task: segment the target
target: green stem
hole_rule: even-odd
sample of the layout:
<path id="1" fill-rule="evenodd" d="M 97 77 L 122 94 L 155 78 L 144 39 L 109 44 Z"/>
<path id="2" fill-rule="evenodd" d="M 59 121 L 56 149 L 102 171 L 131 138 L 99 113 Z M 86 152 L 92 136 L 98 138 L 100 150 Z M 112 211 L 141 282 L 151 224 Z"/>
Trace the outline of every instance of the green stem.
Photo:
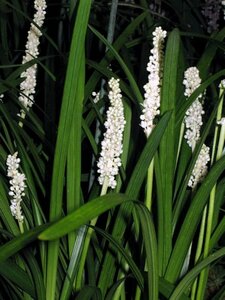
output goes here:
<path id="1" fill-rule="evenodd" d="M 183 122 L 182 121 L 182 125 L 181 126 L 179 139 L 178 148 L 176 160 L 176 165 L 177 167 L 177 163 L 179 158 L 180 150 L 181 146 L 184 133 L 185 126 Z"/>
<path id="2" fill-rule="evenodd" d="M 21 234 L 25 233 L 24 232 L 23 220 L 22 222 L 20 221 L 18 222 Z"/>
<path id="3" fill-rule="evenodd" d="M 150 212 L 151 211 L 152 201 L 152 195 L 153 183 L 153 179 L 154 163 L 154 157 L 153 160 L 152 160 L 148 169 L 147 178 L 146 195 L 145 203 L 147 208 L 148 208 Z"/>
<path id="4" fill-rule="evenodd" d="M 201 223 L 199 236 L 198 241 L 195 258 L 194 263 L 195 264 L 197 263 L 201 255 L 202 251 L 204 238 L 204 234 L 206 223 L 207 209 L 207 205 L 204 210 L 202 219 Z M 198 279 L 196 279 L 192 287 L 191 296 L 191 300 L 195 300 L 196 293 L 197 287 Z"/>
<path id="5" fill-rule="evenodd" d="M 24 110 L 21 110 L 20 118 L 21 117 L 23 119 L 25 119 L 26 114 Z M 23 125 L 23 122 L 21 121 L 20 120 L 18 124 L 22 129 Z"/>
<path id="6" fill-rule="evenodd" d="M 136 289 L 135 300 L 141 300 L 141 290 L 138 285 Z"/>
<path id="7" fill-rule="evenodd" d="M 84 268 L 87 255 L 92 234 L 93 230 L 92 228 L 89 228 L 87 231 L 86 237 L 84 243 L 83 249 L 80 261 L 80 264 L 77 276 L 76 285 L 76 289 L 77 291 L 81 289 L 82 285 L 82 281 Z M 102 196 L 106 194 L 107 193 L 108 185 L 109 182 L 107 177 L 105 177 L 100 195 Z M 91 226 L 95 226 L 98 218 L 94 218 L 96 219 L 91 220 L 90 224 Z"/>
<path id="8" fill-rule="evenodd" d="M 210 194 L 209 204 L 207 222 L 206 232 L 205 241 L 204 245 L 203 258 L 205 258 L 209 255 L 210 241 L 211 236 L 213 221 L 214 209 L 215 201 L 216 187 L 216 183 Z M 208 267 L 201 272 L 199 280 L 199 285 L 197 295 L 197 300 L 202 300 L 204 296 L 208 272 Z M 219 140 L 217 153 L 216 157 L 216 161 L 221 158 L 223 150 L 225 137 L 225 123 L 222 123 Z"/>

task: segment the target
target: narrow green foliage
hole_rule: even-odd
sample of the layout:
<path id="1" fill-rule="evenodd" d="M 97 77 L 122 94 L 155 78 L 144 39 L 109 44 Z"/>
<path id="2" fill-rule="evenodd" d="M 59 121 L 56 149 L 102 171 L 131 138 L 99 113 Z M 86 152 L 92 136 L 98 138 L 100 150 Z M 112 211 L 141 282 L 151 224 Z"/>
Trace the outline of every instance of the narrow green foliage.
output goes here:
<path id="1" fill-rule="evenodd" d="M 175 113 L 177 94 L 178 72 L 178 68 L 180 45 L 179 31 L 176 29 L 170 33 L 167 43 L 165 57 L 163 80 L 161 99 L 161 114 L 169 110 L 172 111 L 172 114 L 164 135 L 160 143 L 159 154 L 159 160 L 161 172 L 161 191 L 158 201 L 163 202 L 163 205 L 158 205 L 159 210 L 158 214 L 159 214 L 158 224 L 159 228 L 158 233 L 159 231 L 159 265 L 160 275 L 164 274 L 171 253 L 172 247 L 172 211 L 173 191 L 174 169 L 176 157 L 175 145 L 178 132 L 175 131 Z M 172 56 L 174 60 L 170 60 Z"/>
<path id="2" fill-rule="evenodd" d="M 162 118 L 154 129 L 145 146 L 142 152 L 136 165 L 133 169 L 133 171 L 126 190 L 126 194 L 128 197 L 132 197 L 132 199 L 137 199 L 140 190 L 147 172 L 148 168 L 153 157 L 156 151 L 162 137 L 166 128 L 172 112 L 167 112 Z M 104 296 L 108 287 L 112 282 L 116 270 L 114 263 L 115 259 L 109 251 L 104 259 L 102 270 L 100 275 L 99 284 L 103 294 Z M 120 240 L 123 238 L 124 233 L 126 229 L 127 224 L 124 219 L 125 215 L 128 219 L 130 215 L 132 207 L 127 203 L 122 206 L 117 216 L 117 219 L 113 229 L 113 236 Z"/>
<path id="3" fill-rule="evenodd" d="M 211 190 L 219 177 L 225 169 L 225 157 L 223 157 L 214 165 L 202 184 L 201 185 L 196 193 L 193 199 L 189 209 L 186 215 L 175 244 L 174 249 L 169 262 L 166 273 L 165 278 L 172 282 L 175 282 L 179 276 L 182 266 L 184 260 L 193 237 L 197 226 L 200 221 L 201 214 L 208 199 Z"/>
<path id="4" fill-rule="evenodd" d="M 62 210 L 62 196 L 63 192 L 65 168 L 68 151 L 69 140 L 70 138 L 71 126 L 76 126 L 75 116 L 77 116 L 77 123 L 78 141 L 80 136 L 81 126 L 81 109 L 83 100 L 82 89 L 82 84 L 80 81 L 80 74 L 83 74 L 83 69 L 82 71 L 84 56 L 83 54 L 84 48 L 85 37 L 91 4 L 90 0 L 84 2 L 81 1 L 78 10 L 70 50 L 70 56 L 69 56 L 67 73 L 65 81 L 63 98 L 59 123 L 57 139 L 54 160 L 51 191 L 50 214 L 50 221 L 56 220 L 61 216 Z M 59 245 L 59 241 L 49 242 L 48 253 L 47 286 L 46 297 L 50 300 L 55 299 L 56 279 Z M 74 160 L 77 164 L 80 157 L 80 151 L 77 151 L 78 158 Z M 77 171 L 80 172 L 79 165 Z"/>
<path id="5" fill-rule="evenodd" d="M 143 299 L 158 300 L 201 300 L 206 294 L 209 299 L 224 300 L 224 244 L 225 222 L 224 212 L 225 178 L 224 136 L 218 141 L 220 127 L 216 122 L 224 116 L 223 99 L 224 89 L 220 81 L 225 78 L 224 55 L 225 50 L 222 5 L 218 6 L 218 30 L 214 30 L 209 16 L 204 15 L 205 5 L 200 1 L 181 0 L 155 1 L 94 1 L 88 0 L 58 1 L 52 5 L 47 0 L 46 17 L 41 29 L 32 19 L 38 1 L 2 0 L 0 4 L 0 197 L 0 300 L 10 299 L 41 300 L 111 300 Z M 105 81 L 113 77 L 119 79 L 125 118 L 125 128 L 121 136 L 123 141 L 122 150 L 116 140 L 120 157 L 115 157 L 110 142 L 104 140 L 105 128 L 109 127 L 107 121 L 109 100 L 112 96 Z M 204 94 L 204 114 L 200 135 L 193 153 L 187 146 L 185 132 L 188 126 L 184 119 L 193 103 L 200 94 Z M 32 108 L 25 111 L 25 119 L 17 115 L 23 107 L 19 100 L 20 88 L 25 72 L 35 66 L 37 73 L 26 80 L 36 81 Z M 6 162 L 8 155 L 17 152 L 19 168 L 26 178 L 23 199 L 14 195 Z M 25 52 L 25 44 L 30 23 L 34 25 L 29 33 L 42 31 L 36 59 L 20 64 Z M 147 140 L 140 123 L 148 120 L 139 119 L 143 105 L 149 117 L 156 108 L 150 99 L 160 92 L 160 114 L 153 120 L 154 128 Z M 199 69 L 202 82 L 187 100 L 184 94 L 184 70 L 191 65 Z M 114 173 L 117 184 L 115 189 L 108 188 L 108 174 L 102 188 L 98 181 L 98 163 L 102 144 L 112 161 L 102 167 L 105 172 Z M 201 172 L 205 162 L 198 160 L 203 143 L 209 146 L 212 158 L 207 171 L 193 190 L 189 185 L 190 177 L 197 174 L 197 161 Z M 152 45 L 157 39 L 155 28 L 160 27 L 167 32 L 164 49 L 157 53 L 152 50 Z M 24 217 L 23 229 L 11 212 L 12 205 L 21 204 L 21 210 Z M 211 194 L 211 199 L 207 230 L 200 226 Z M 163 58 L 159 74 L 154 59 L 158 55 Z M 212 295 L 211 274 L 215 275 L 215 288 Z M 161 79 L 160 90 L 154 84 L 158 75 Z M 143 88 L 148 78 L 153 84 Z M 197 244 L 199 235 L 204 249 Z M 142 102 L 146 97 L 146 92 L 149 98 L 148 104 Z M 199 282 L 199 274 L 205 273 L 203 280 Z M 146 71 L 150 50 L 152 54 Z M 95 98 L 96 93 L 100 91 L 100 99 Z M 20 186 L 19 176 L 14 184 Z M 112 122 L 117 113 L 113 111 Z"/>
<path id="6" fill-rule="evenodd" d="M 148 298 L 151 299 L 158 299 L 158 279 L 159 281 L 158 263 L 157 252 L 158 254 L 156 235 L 153 220 L 151 215 L 147 208 L 141 205 L 134 208 L 136 209 L 141 225 L 141 230 L 143 237 L 143 241 L 144 241 L 147 264 L 148 280 Z"/>

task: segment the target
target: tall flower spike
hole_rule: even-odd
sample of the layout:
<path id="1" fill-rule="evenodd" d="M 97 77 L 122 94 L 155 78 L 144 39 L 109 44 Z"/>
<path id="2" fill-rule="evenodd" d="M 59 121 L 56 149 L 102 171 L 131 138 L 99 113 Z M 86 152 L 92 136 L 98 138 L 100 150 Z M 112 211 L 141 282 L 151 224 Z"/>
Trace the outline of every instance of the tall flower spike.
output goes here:
<path id="1" fill-rule="evenodd" d="M 27 110 L 32 107 L 34 101 L 34 97 L 36 85 L 36 78 L 37 64 L 35 64 L 30 67 L 28 67 L 25 71 L 21 73 L 21 78 L 26 78 L 20 85 L 20 91 L 19 100 Z M 42 34 L 40 30 L 32 23 L 30 29 L 28 32 L 27 42 L 26 45 L 25 56 L 23 57 L 22 64 L 24 64 L 35 58 L 37 58 L 39 54 L 38 47 L 40 43 L 40 38 Z M 33 22 L 41 28 L 44 22 L 46 11 L 46 0 L 34 0 L 34 7 L 36 11 L 33 18 Z M 23 115 L 21 111 L 21 116 Z"/>
<path id="2" fill-rule="evenodd" d="M 26 178 L 24 174 L 18 171 L 20 160 L 17 156 L 18 152 L 16 152 L 12 155 L 8 155 L 6 163 L 7 167 L 8 167 L 7 171 L 7 175 L 10 179 L 11 178 L 9 182 L 11 186 L 10 187 L 9 196 L 11 196 L 12 197 L 11 202 L 10 209 L 13 216 L 21 223 L 22 223 L 24 218 L 22 213 L 21 206 L 22 197 L 25 196 L 24 190 L 26 186 L 25 183 Z"/>
<path id="3" fill-rule="evenodd" d="M 207 164 L 210 160 L 209 150 L 210 150 L 204 143 L 200 152 L 196 162 L 190 178 L 188 184 L 188 186 L 192 188 L 192 189 L 195 188 L 198 183 L 202 181 L 207 173 Z"/>
<path id="4" fill-rule="evenodd" d="M 109 82 L 110 91 L 108 96 L 111 104 L 107 112 L 107 118 L 105 123 L 104 123 L 106 130 L 103 141 L 101 143 L 101 147 L 102 147 L 99 160 L 97 164 L 98 170 L 97 172 L 100 173 L 98 180 L 102 186 L 106 179 L 108 182 L 108 187 L 115 188 L 117 183 L 116 184 L 115 176 L 118 174 L 121 163 L 120 155 L 122 154 L 123 148 L 122 142 L 123 138 L 123 133 L 125 125 L 124 111 L 121 92 L 119 85 L 119 79 L 111 78 Z"/>
<path id="5" fill-rule="evenodd" d="M 162 78 L 162 74 L 163 64 L 162 66 L 163 58 L 163 52 L 164 40 L 166 36 L 167 32 L 163 31 L 161 27 L 157 27 L 153 33 L 153 48 L 152 48 L 147 67 L 147 71 L 149 72 L 148 78 L 148 82 L 145 84 L 144 89 L 145 92 L 144 97 L 143 107 L 142 114 L 140 117 L 141 121 L 140 125 L 144 130 L 147 137 L 150 135 L 154 127 L 154 120 L 156 116 L 160 113 L 160 91 Z"/>
<path id="6" fill-rule="evenodd" d="M 202 94 L 200 94 L 197 98 L 192 104 L 187 111 L 184 120 L 186 128 L 187 129 L 184 137 L 187 141 L 188 145 L 192 148 L 192 151 L 194 151 L 195 146 L 200 137 L 200 131 L 202 123 L 202 116 L 204 113 L 202 105 L 200 101 L 201 97 L 202 99 Z M 183 83 L 185 87 L 185 90 L 184 95 L 188 97 L 190 97 L 193 92 L 200 86 L 201 82 L 201 80 L 199 76 L 199 70 L 195 67 L 190 67 L 186 71 L 185 70 Z"/>

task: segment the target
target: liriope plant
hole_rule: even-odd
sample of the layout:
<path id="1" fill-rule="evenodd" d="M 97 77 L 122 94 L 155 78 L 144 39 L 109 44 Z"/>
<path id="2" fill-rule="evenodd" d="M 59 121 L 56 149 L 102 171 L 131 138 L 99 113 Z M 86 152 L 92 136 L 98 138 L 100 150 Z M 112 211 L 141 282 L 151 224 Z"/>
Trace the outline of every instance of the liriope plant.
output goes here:
<path id="1" fill-rule="evenodd" d="M 0 266 L 1 298 L 6 299 L 170 299 L 204 299 L 209 271 L 213 264 L 224 257 L 225 251 L 221 238 L 225 230 L 223 211 L 225 158 L 223 153 L 224 143 L 224 116 L 223 105 L 225 72 L 217 62 L 216 54 L 223 55 L 224 28 L 210 37 L 201 33 L 206 24 L 198 26 L 196 21 L 202 21 L 201 11 L 182 0 L 198 39 L 206 39 L 205 48 L 192 62 L 184 45 L 195 55 L 185 23 L 177 15 L 182 32 L 167 20 L 182 9 L 179 1 L 170 1 L 168 11 L 159 3 L 149 9 L 147 1 L 143 0 L 137 5 L 131 1 L 118 3 L 116 15 L 114 5 L 107 7 L 120 23 L 120 13 L 132 12 L 129 23 L 122 32 L 117 27 L 114 42 L 99 31 L 97 17 L 100 9 L 106 9 L 97 1 L 76 1 L 65 6 L 61 3 L 57 45 L 42 27 L 46 9 L 46 29 L 48 22 L 48 2 L 36 0 L 34 4 L 41 21 L 27 17 L 25 5 L 19 1 L 3 1 L 3 6 L 25 22 L 32 21 L 25 54 L 22 64 L 7 66 L 12 71 L 6 72 L 7 64 L 2 66 L 4 76 L 0 83 L 0 94 L 4 94 L 0 108 L 1 143 L 0 148 L 1 199 L 0 212 L 1 225 Z M 45 113 L 46 105 L 41 102 L 42 95 L 47 102 L 52 91 L 58 109 L 50 115 Z M 70 29 L 71 34 L 68 45 L 61 33 L 66 24 Z M 101 89 L 104 82 L 109 82 L 104 87 L 107 95 L 98 97 L 93 92 Z M 59 59 L 67 71 L 59 80 L 58 68 Z M 37 38 L 34 49 L 29 48 L 31 31 Z M 41 50 L 44 44 L 48 44 L 45 57 L 39 56 L 37 45 Z M 139 62 L 139 52 L 134 47 L 141 47 L 143 42 L 149 51 L 142 48 L 143 56 Z M 93 60 L 92 51 L 99 44 L 98 61 Z M 52 125 L 55 138 L 49 140 L 49 129 L 45 124 Z M 59 99 L 54 89 L 63 82 Z M 97 122 L 100 133 L 100 143 L 95 139 Z M 214 299 L 223 299 L 224 293 L 222 288 Z M 68 22 L 62 19 L 63 13 L 68 14 Z M 6 37 L 7 29 L 1 36 Z M 43 38 L 39 45 L 40 34 Z"/>

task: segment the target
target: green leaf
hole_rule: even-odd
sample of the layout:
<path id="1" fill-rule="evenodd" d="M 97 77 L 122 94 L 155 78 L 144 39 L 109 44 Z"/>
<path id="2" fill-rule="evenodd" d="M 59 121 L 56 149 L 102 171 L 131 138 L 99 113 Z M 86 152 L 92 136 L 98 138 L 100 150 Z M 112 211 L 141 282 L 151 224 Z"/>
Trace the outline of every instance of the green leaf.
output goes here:
<path id="1" fill-rule="evenodd" d="M 106 211 L 126 201 L 132 201 L 131 197 L 127 196 L 124 194 L 106 194 L 108 195 L 101 196 L 85 204 L 72 213 L 63 218 L 52 225 L 45 231 L 39 236 L 39 239 L 44 240 L 53 240 L 63 236 L 71 232 L 90 221 Z"/>
<path id="2" fill-rule="evenodd" d="M 213 38 L 209 40 L 208 44 L 206 45 L 206 49 L 203 54 L 198 64 L 198 69 L 200 70 L 200 74 L 203 79 L 205 79 L 207 76 L 208 70 L 212 62 L 214 57 L 216 54 L 218 47 L 218 43 L 217 45 L 216 41 L 223 41 L 223 40 L 225 37 L 225 28 L 223 28 L 217 33 L 212 35 Z"/>
<path id="3" fill-rule="evenodd" d="M 224 256 L 225 256 L 225 247 L 223 247 L 223 248 L 215 252 L 205 259 L 198 264 L 189 272 L 184 277 L 178 284 L 174 290 L 172 294 L 169 299 L 172 300 L 176 300 L 180 299 L 181 294 L 184 293 L 194 280 L 200 272 L 210 264 L 220 258 Z"/>
<path id="4" fill-rule="evenodd" d="M 206 177 L 197 191 L 187 212 L 174 247 L 169 262 L 165 276 L 165 279 L 173 283 L 178 279 L 181 269 L 189 247 L 192 240 L 194 236 L 197 226 L 200 221 L 203 210 L 207 202 L 210 193 L 214 185 L 219 177 L 225 169 L 225 156 L 216 162 Z"/>
<path id="5" fill-rule="evenodd" d="M 180 37 L 178 29 L 174 29 L 170 34 L 168 38 L 165 55 L 164 71 L 163 78 L 160 109 L 162 114 L 167 111 L 173 111 L 167 127 L 160 143 L 159 152 L 159 158 L 161 174 L 161 187 L 162 191 L 158 197 L 159 204 L 158 205 L 158 213 L 159 217 L 158 221 L 159 231 L 158 229 L 159 257 L 159 269 L 160 275 L 164 274 L 172 248 L 172 205 L 174 172 L 176 155 L 175 146 L 177 137 L 175 129 L 175 112 L 177 97 L 178 71 L 178 67 L 180 51 Z"/>
<path id="6" fill-rule="evenodd" d="M 117 253 L 119 253 L 123 256 L 130 268 L 133 275 L 136 279 L 138 283 L 141 290 L 145 289 L 144 288 L 144 284 L 143 277 L 136 264 L 134 261 L 126 251 L 115 238 L 114 238 L 105 231 L 104 231 L 97 227 L 91 226 L 89 227 L 91 227 L 98 233 L 102 235 L 106 240 L 110 242 L 117 251 Z"/>
<path id="7" fill-rule="evenodd" d="M 158 272 L 158 251 L 157 242 L 154 224 L 153 221 L 152 216 L 147 208 L 143 205 L 138 204 L 140 205 L 135 205 L 135 209 L 138 215 L 142 230 L 143 240 L 145 248 L 146 257 L 148 272 L 147 271 L 148 277 L 148 299 L 158 299 L 158 281 L 159 277 Z"/>
<path id="8" fill-rule="evenodd" d="M 84 286 L 77 296 L 76 295 L 76 300 L 101 300 L 103 299 L 102 296 L 100 289 L 94 286 Z"/>
<path id="9" fill-rule="evenodd" d="M 42 225 L 29 230 L 29 231 L 24 233 L 17 237 L 13 238 L 13 239 L 2 246 L 0 248 L 0 262 L 4 261 L 10 257 L 15 254 L 26 246 L 32 242 L 37 239 L 37 237 L 48 225 L 46 224 L 44 225 Z"/>
<path id="10" fill-rule="evenodd" d="M 91 4 L 91 0 L 86 1 L 80 1 L 76 18 L 72 39 L 64 88 L 57 138 L 54 158 L 50 205 L 50 221 L 56 220 L 60 218 L 62 211 L 62 201 L 64 182 L 64 176 L 70 138 L 71 127 L 75 124 L 74 118 L 78 117 L 78 124 L 81 119 L 81 109 L 83 101 L 81 81 L 80 76 L 83 76 L 84 56 L 84 49 L 85 39 Z M 49 242 L 48 249 L 47 282 L 47 288 L 46 296 L 48 300 L 52 300 L 55 299 L 56 279 L 59 249 L 59 241 Z M 76 172 L 80 172 L 80 168 Z"/>
<path id="11" fill-rule="evenodd" d="M 11 261 L 9 260 L 8 260 L 4 262 L 0 262 L 0 275 L 7 279 L 8 280 L 12 283 L 16 285 L 25 292 L 29 294 L 31 297 L 35 298 L 36 295 L 33 283 L 27 273 L 23 270 L 17 265 Z"/>
<path id="12" fill-rule="evenodd" d="M 121 67 L 126 75 L 129 81 L 130 85 L 137 100 L 141 103 L 143 102 L 143 98 L 140 91 L 135 79 L 127 66 L 124 62 L 122 58 L 110 43 L 105 39 L 103 35 L 102 35 L 95 29 L 91 26 L 89 25 L 90 28 L 95 35 L 107 46 L 119 63 Z"/>
<path id="13" fill-rule="evenodd" d="M 125 29 L 116 40 L 113 44 L 114 49 L 117 51 L 122 47 L 131 35 L 135 30 L 141 24 L 148 14 L 148 12 L 144 12 L 136 17 Z M 90 95 L 94 90 L 97 83 L 101 77 L 101 74 L 96 71 L 91 75 L 91 76 L 87 83 L 85 87 L 85 98 L 84 102 L 85 104 L 87 100 Z M 102 68 L 106 67 L 105 68 L 109 65 L 113 58 L 113 54 L 109 51 L 108 50 L 104 58 L 99 62 L 99 66 L 101 66 Z"/>
<path id="14" fill-rule="evenodd" d="M 157 125 L 153 130 L 134 168 L 130 179 L 127 186 L 126 193 L 127 196 L 133 199 L 137 199 L 142 185 L 146 176 L 150 163 L 156 151 L 166 128 L 172 112 L 167 112 L 161 119 Z M 100 273 L 99 286 L 104 296 L 108 288 L 111 284 L 113 280 L 114 275 L 116 271 L 114 263 L 114 257 L 109 250 L 104 257 L 103 268 L 101 274 Z M 121 207 L 117 216 L 115 224 L 113 230 L 113 237 L 122 241 L 124 236 L 125 229 L 127 228 L 127 218 L 129 219 L 131 215 L 132 211 L 132 206 L 128 203 L 124 203 Z"/>

